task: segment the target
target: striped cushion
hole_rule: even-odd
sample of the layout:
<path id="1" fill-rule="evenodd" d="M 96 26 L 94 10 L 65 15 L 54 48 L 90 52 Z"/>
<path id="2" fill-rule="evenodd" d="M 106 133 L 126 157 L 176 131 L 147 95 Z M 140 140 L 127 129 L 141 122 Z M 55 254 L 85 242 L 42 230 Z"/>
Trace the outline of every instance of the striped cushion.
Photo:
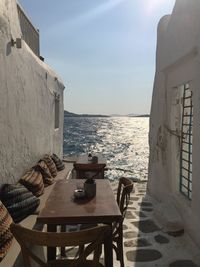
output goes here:
<path id="1" fill-rule="evenodd" d="M 55 177 L 56 177 L 57 173 L 56 165 L 55 164 L 51 158 L 51 156 L 47 155 L 45 155 L 43 159 L 47 165 L 49 169 L 52 176 Z"/>
<path id="2" fill-rule="evenodd" d="M 9 212 L 15 223 L 19 222 L 34 212 L 40 203 L 40 199 L 39 199 L 32 194 L 29 190 L 22 185 L 20 184 L 15 185 L 7 184 L 3 184 L 1 187 L 1 193 L 0 198 L 2 202 Z"/>
<path id="3" fill-rule="evenodd" d="M 64 169 L 65 167 L 65 166 L 62 161 L 56 154 L 52 154 L 52 156 L 51 157 L 55 164 L 58 171 L 60 171 Z"/>
<path id="4" fill-rule="evenodd" d="M 44 163 L 46 162 L 42 160 L 38 162 L 38 167 L 39 167 L 43 178 L 44 186 L 46 186 L 50 185 L 54 183 L 54 179 L 51 174 L 49 168 L 48 168 L 46 163 Z"/>
<path id="5" fill-rule="evenodd" d="M 12 222 L 12 219 L 10 215 L 5 207 L 1 201 L 0 202 L 0 263 L 4 257 L 9 249 L 11 245 L 13 237 L 12 233 L 10 231 L 10 226 Z"/>
<path id="6" fill-rule="evenodd" d="M 37 166 L 35 167 L 34 167 L 28 171 L 20 178 L 19 182 L 23 185 L 29 190 L 36 196 L 40 196 L 44 191 L 44 186 L 43 179 L 42 175 Z"/>

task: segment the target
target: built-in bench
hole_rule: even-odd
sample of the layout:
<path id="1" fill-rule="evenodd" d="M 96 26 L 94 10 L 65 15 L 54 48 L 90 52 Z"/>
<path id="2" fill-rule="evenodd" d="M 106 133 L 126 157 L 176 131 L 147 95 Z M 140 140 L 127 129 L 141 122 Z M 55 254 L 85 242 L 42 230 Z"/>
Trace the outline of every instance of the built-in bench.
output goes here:
<path id="1" fill-rule="evenodd" d="M 30 229 L 41 230 L 43 229 L 44 225 L 40 225 L 36 223 L 37 215 L 42 208 L 44 207 L 45 203 L 55 184 L 55 183 L 45 188 L 44 193 L 44 194 L 39 197 L 40 199 L 40 204 L 34 214 L 30 215 L 22 221 L 19 223 L 23 226 Z M 22 256 L 20 252 L 21 251 L 20 247 L 18 243 L 14 238 L 12 244 L 7 254 L 0 264 L 0 267 L 25 267 L 23 264 Z M 67 179 L 70 177 L 71 173 L 71 168 L 70 164 L 64 163 L 65 165 L 65 169 L 61 171 L 60 170 L 55 178 L 55 182 L 63 179 Z M 41 251 L 38 253 L 43 253 L 44 257 L 45 255 L 45 251 Z M 39 265 L 33 265 L 34 267 Z"/>

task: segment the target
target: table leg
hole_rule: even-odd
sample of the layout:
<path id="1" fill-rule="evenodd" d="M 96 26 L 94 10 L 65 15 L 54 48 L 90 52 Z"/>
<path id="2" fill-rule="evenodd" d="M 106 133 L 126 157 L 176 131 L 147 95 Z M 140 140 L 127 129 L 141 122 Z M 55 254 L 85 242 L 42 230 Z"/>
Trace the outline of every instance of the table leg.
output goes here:
<path id="1" fill-rule="evenodd" d="M 56 247 L 47 247 L 47 259 L 48 261 L 53 260 L 57 259 L 56 258 Z M 56 225 L 47 225 L 47 232 L 56 232 L 57 228 Z"/>
<path id="2" fill-rule="evenodd" d="M 105 267 L 113 267 L 113 256 L 112 241 L 112 224 L 108 226 L 110 226 L 110 234 L 105 238 L 104 243 L 104 251 L 105 263 Z"/>

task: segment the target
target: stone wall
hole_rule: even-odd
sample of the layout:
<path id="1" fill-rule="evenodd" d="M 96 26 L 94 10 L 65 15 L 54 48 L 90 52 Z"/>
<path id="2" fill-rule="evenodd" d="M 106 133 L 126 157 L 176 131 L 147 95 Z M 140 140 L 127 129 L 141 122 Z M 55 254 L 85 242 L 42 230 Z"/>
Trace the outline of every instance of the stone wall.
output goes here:
<path id="1" fill-rule="evenodd" d="M 34 54 L 27 44 L 22 39 L 22 49 L 12 45 L 11 39 L 21 38 L 21 31 L 18 17 L 16 0 L 2 0 L 0 3 L 0 182 L 16 182 L 26 169 L 32 166 L 46 153 L 50 153 L 54 152 L 62 157 L 63 131 L 63 94 L 64 86 L 54 71 Z M 55 112 L 55 95 L 59 96 L 60 105 L 59 124 L 59 129 L 54 129 Z"/>
<path id="2" fill-rule="evenodd" d="M 199 157 L 200 151 L 200 125 L 199 121 L 200 115 L 200 58 L 199 54 L 200 48 L 200 0 L 177 0 L 172 14 L 164 17 L 160 21 L 158 26 L 157 43 L 156 68 L 151 110 L 150 129 L 149 141 L 150 147 L 149 174 L 148 189 L 151 195 L 155 197 L 158 201 L 158 205 L 162 206 L 166 208 L 165 212 L 168 213 L 166 206 L 170 209 L 175 207 L 178 216 L 173 216 L 174 221 L 181 217 L 181 222 L 186 231 L 190 234 L 193 239 L 200 245 L 200 235 L 198 226 L 200 219 L 200 211 L 199 207 L 200 199 L 200 181 L 199 177 L 200 171 Z M 181 194 L 179 189 L 180 179 L 180 165 L 181 115 L 180 108 L 182 104 L 182 100 L 179 91 L 179 86 L 188 83 L 193 94 L 194 115 L 193 116 L 193 126 L 192 177 L 192 199 L 190 200 Z M 177 221 L 179 225 L 180 220 Z"/>

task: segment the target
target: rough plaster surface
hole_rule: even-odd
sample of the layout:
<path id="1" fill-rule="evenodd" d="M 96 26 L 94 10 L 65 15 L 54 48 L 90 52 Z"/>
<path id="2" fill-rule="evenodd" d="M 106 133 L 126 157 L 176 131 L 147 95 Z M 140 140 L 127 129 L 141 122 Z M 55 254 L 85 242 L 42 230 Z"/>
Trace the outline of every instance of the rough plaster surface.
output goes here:
<path id="1" fill-rule="evenodd" d="M 11 46 L 11 35 L 14 40 L 22 36 L 18 16 L 16 2 L 15 0 L 2 0 L 0 3 L 0 93 L 0 182 L 16 182 L 26 169 L 32 166 L 46 153 L 50 153 L 54 152 L 61 156 L 62 154 L 63 132 L 63 94 L 64 86 L 55 73 L 43 62 L 37 57 L 22 39 L 22 49 L 15 48 L 17 46 Z M 54 109 L 55 93 L 60 94 L 60 117 L 59 119 L 60 125 L 59 129 L 54 130 Z"/>
<path id="2" fill-rule="evenodd" d="M 200 112 L 200 89 L 199 91 L 200 77 L 199 73 L 200 65 L 200 58 L 199 54 L 200 48 L 200 0 L 177 0 L 175 6 L 171 15 L 164 16 L 160 21 L 158 26 L 157 39 L 156 69 L 153 92 L 151 112 L 149 142 L 150 146 L 148 192 L 158 200 L 156 217 L 162 219 L 165 225 L 169 224 L 174 225 L 178 224 L 183 226 L 196 243 L 200 246 L 200 236 L 199 231 L 200 211 L 199 207 L 200 199 L 200 178 L 199 180 L 200 166 L 199 162 L 200 144 L 199 140 L 200 132 L 200 126 L 199 122 Z M 193 185 L 191 202 L 179 193 L 180 145 L 180 125 L 181 117 L 180 110 L 181 100 L 177 89 L 179 86 L 188 82 L 193 93 L 193 103 L 194 109 L 193 120 L 193 153 L 192 157 L 193 163 L 193 172 L 192 177 Z M 168 211 L 173 210 L 173 212 Z"/>

